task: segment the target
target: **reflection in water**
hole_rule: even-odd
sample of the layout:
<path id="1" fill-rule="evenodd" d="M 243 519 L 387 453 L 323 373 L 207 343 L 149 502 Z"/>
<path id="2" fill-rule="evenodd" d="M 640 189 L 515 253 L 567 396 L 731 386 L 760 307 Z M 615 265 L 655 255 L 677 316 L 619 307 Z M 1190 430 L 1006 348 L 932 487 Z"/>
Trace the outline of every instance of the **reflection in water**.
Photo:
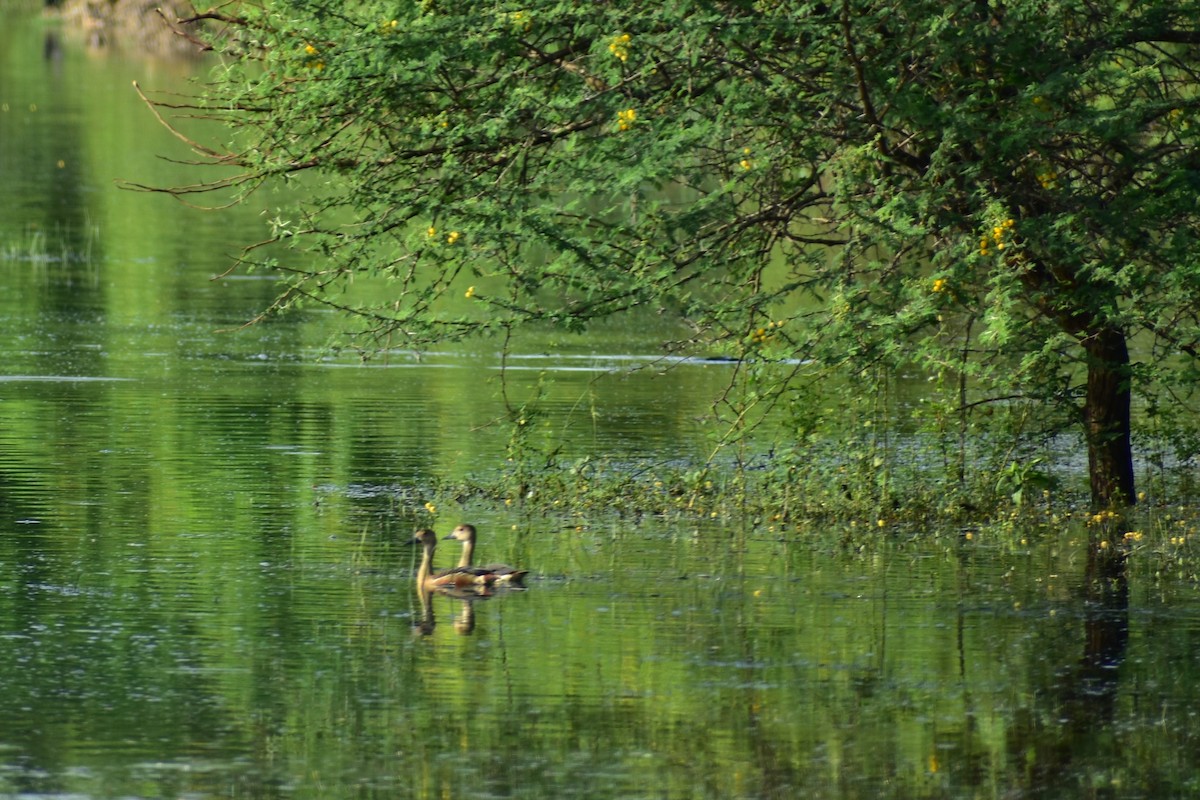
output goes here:
<path id="1" fill-rule="evenodd" d="M 433 589 L 425 587 L 417 581 L 416 590 L 421 608 L 421 614 L 414 626 L 415 631 L 422 636 L 427 636 L 433 633 L 436 627 L 436 621 L 433 600 L 434 595 L 457 600 L 460 604 L 460 613 L 455 616 L 452 624 L 455 631 L 461 635 L 471 635 L 475 629 L 475 603 L 495 596 L 493 591 L 485 587 L 480 587 L 476 590 L 447 587 Z"/>
<path id="2" fill-rule="evenodd" d="M 1039 716 L 1031 716 L 1027 728 L 1014 728 L 1009 751 L 1015 763 L 1025 763 L 1028 770 L 1028 789 L 1033 796 L 1059 797 L 1073 795 L 1080 787 L 1092 784 L 1098 774 L 1103 782 L 1107 766 L 1096 762 L 1097 733 L 1111 730 L 1122 683 L 1120 668 L 1126 658 L 1129 636 L 1129 590 L 1126 553 L 1116 544 L 1121 540 L 1092 536 L 1088 544 L 1086 565 L 1081 588 L 1083 652 L 1074 664 L 1066 664 L 1050 673 L 1051 683 L 1038 689 L 1046 699 L 1046 710 Z"/>
<path id="3" fill-rule="evenodd" d="M 63 56 L 63 46 L 57 31 L 46 31 L 43 42 L 43 59 L 48 62 L 57 62 L 61 60 Z"/>
<path id="4" fill-rule="evenodd" d="M 461 601 L 461 607 L 460 614 L 454 619 L 453 626 L 456 632 L 461 635 L 469 635 L 475 631 L 475 621 L 474 604 L 477 599 L 463 598 Z"/>
<path id="5" fill-rule="evenodd" d="M 425 588 L 419 580 L 416 584 L 416 590 L 421 607 L 421 614 L 414 626 L 415 632 L 421 635 L 427 636 L 433 633 L 436 627 L 435 613 L 433 607 L 432 600 L 433 590 Z"/>

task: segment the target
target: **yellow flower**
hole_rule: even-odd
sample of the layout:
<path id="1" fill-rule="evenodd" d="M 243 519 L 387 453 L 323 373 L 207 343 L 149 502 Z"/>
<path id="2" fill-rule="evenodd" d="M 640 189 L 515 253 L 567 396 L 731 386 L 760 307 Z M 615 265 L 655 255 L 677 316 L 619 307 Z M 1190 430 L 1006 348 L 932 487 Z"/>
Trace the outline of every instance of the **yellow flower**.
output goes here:
<path id="1" fill-rule="evenodd" d="M 452 231 L 447 234 L 446 243 L 453 245 L 460 237 L 460 233 L 457 231 Z"/>
<path id="2" fill-rule="evenodd" d="M 752 344 L 763 344 L 770 341 L 774 338 L 769 331 L 775 327 L 775 323 L 769 323 L 768 327 L 764 328 L 761 327 L 751 331 L 749 338 Z"/>
<path id="3" fill-rule="evenodd" d="M 428 238 L 432 238 L 436 236 L 437 232 L 437 228 L 430 226 L 426 232 Z"/>
<path id="4" fill-rule="evenodd" d="M 631 108 L 623 110 L 617 112 L 619 130 L 624 131 L 631 128 L 637 118 L 637 113 L 635 109 Z"/>
<path id="5" fill-rule="evenodd" d="M 740 161 L 740 165 L 743 169 L 748 170 L 753 167 L 753 162 L 748 159 L 743 159 Z"/>
<path id="6" fill-rule="evenodd" d="M 305 49 L 305 53 L 308 55 L 314 55 L 318 53 L 318 49 L 314 45 L 310 44 L 306 44 Z"/>
<path id="7" fill-rule="evenodd" d="M 525 31 L 529 31 L 532 26 L 532 19 L 523 11 L 512 12 L 508 15 L 510 24 L 511 24 Z"/>
<path id="8" fill-rule="evenodd" d="M 432 515 L 436 515 L 436 506 L 431 502 L 426 502 L 424 505 L 425 510 Z"/>
<path id="9" fill-rule="evenodd" d="M 465 293 L 465 297 L 469 299 L 475 296 L 475 286 L 469 286 Z"/>
<path id="10" fill-rule="evenodd" d="M 933 292 L 938 293 L 945 291 L 947 287 L 947 283 L 946 279 L 942 278 L 938 278 L 934 280 L 932 290 Z"/>
<path id="11" fill-rule="evenodd" d="M 608 46 L 611 53 L 622 62 L 626 61 L 629 53 L 628 49 L 628 45 L 631 40 L 631 36 L 626 32 L 613 38 L 610 42 Z"/>

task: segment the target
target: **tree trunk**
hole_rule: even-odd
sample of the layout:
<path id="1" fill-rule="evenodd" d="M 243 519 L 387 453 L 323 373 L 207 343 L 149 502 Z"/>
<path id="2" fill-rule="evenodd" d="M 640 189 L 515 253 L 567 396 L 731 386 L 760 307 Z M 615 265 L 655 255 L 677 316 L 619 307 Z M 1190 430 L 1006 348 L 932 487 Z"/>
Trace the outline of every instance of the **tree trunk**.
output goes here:
<path id="1" fill-rule="evenodd" d="M 1089 474 L 1093 507 L 1097 510 L 1118 508 L 1134 504 L 1136 496 L 1131 441 L 1131 400 L 1129 352 L 1124 331 L 1106 326 L 1083 340 L 1083 345 L 1087 355 L 1087 385 L 1084 411 L 1089 462 Z"/>

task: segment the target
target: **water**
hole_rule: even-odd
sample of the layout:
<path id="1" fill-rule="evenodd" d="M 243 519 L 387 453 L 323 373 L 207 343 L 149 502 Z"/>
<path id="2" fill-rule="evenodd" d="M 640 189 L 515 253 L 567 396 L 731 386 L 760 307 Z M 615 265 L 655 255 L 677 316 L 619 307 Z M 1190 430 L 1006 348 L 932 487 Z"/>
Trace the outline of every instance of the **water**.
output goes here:
<path id="1" fill-rule="evenodd" d="M 1199 611 L 1195 578 L 1158 550 L 1134 555 L 1127 583 L 1087 559 L 1086 532 L 1066 525 L 1060 537 L 975 536 L 919 531 L 851 532 L 621 518 L 581 509 L 546 517 L 474 499 L 434 496 L 429 487 L 500 466 L 505 455 L 496 343 L 422 354 L 395 352 L 362 365 L 325 347 L 345 323 L 315 310 L 242 329 L 278 287 L 267 275 L 212 282 L 239 244 L 262 236 L 258 207 L 216 216 L 114 187 L 114 177 L 169 184 L 187 174 L 148 156 L 174 147 L 128 89 L 130 80 L 174 86 L 190 68 L 88 53 L 61 36 L 50 60 L 37 16 L 7 12 L 0 33 L 0 386 L 0 798 L 518 797 L 658 798 L 1191 796 L 1196 789 Z M 534 436 L 563 447 L 564 457 L 604 457 L 645 468 L 705 452 L 702 417 L 728 367 L 701 359 L 667 365 L 650 345 L 662 331 L 628 326 L 569 341 L 549 333 L 512 360 L 504 379 L 517 399 L 541 394 Z M 413 588 L 414 552 L 403 544 L 436 499 L 439 531 L 465 520 L 480 526 L 482 556 L 532 568 L 531 588 L 469 602 L 436 595 L 428 611 Z M 438 563 L 451 564 L 455 548 L 443 542 Z"/>

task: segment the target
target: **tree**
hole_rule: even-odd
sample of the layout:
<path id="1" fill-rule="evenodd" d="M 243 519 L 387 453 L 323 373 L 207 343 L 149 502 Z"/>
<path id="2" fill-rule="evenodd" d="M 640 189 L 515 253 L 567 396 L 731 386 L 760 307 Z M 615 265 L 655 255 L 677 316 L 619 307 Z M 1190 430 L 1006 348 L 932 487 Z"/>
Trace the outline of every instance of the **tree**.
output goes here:
<path id="1" fill-rule="evenodd" d="M 1074 413 L 1086 442 L 1094 506 L 1133 504 L 1132 405 L 1135 393 L 1192 384 L 1200 336 L 1200 149 L 1200 5 L 1192 0 L 1099 3 L 1091 0 L 885 0 L 669 2 L 637 10 L 622 3 L 533 0 L 526 4 L 428 0 L 411 4 L 282 0 L 261 6 L 246 3 L 198 16 L 221 19 L 234 33 L 221 45 L 229 58 L 202 107 L 205 114 L 233 123 L 237 141 L 226 150 L 201 149 L 215 163 L 240 165 L 238 176 L 174 192 L 233 187 L 248 194 L 270 180 L 304 186 L 295 222 L 276 220 L 271 241 L 295 241 L 321 257 L 314 268 L 274 262 L 291 280 L 271 312 L 308 300 L 345 308 L 362 320 L 367 347 L 406 339 L 418 344 L 548 322 L 581 331 L 594 321 L 650 304 L 691 323 L 694 344 L 725 345 L 739 357 L 799 356 L 849 367 L 909 364 L 960 376 L 963 410 L 1021 397 Z M 363 274 L 387 277 L 394 292 L 378 302 L 352 303 L 339 290 Z M 446 293 L 473 297 L 475 314 L 448 311 Z"/>

